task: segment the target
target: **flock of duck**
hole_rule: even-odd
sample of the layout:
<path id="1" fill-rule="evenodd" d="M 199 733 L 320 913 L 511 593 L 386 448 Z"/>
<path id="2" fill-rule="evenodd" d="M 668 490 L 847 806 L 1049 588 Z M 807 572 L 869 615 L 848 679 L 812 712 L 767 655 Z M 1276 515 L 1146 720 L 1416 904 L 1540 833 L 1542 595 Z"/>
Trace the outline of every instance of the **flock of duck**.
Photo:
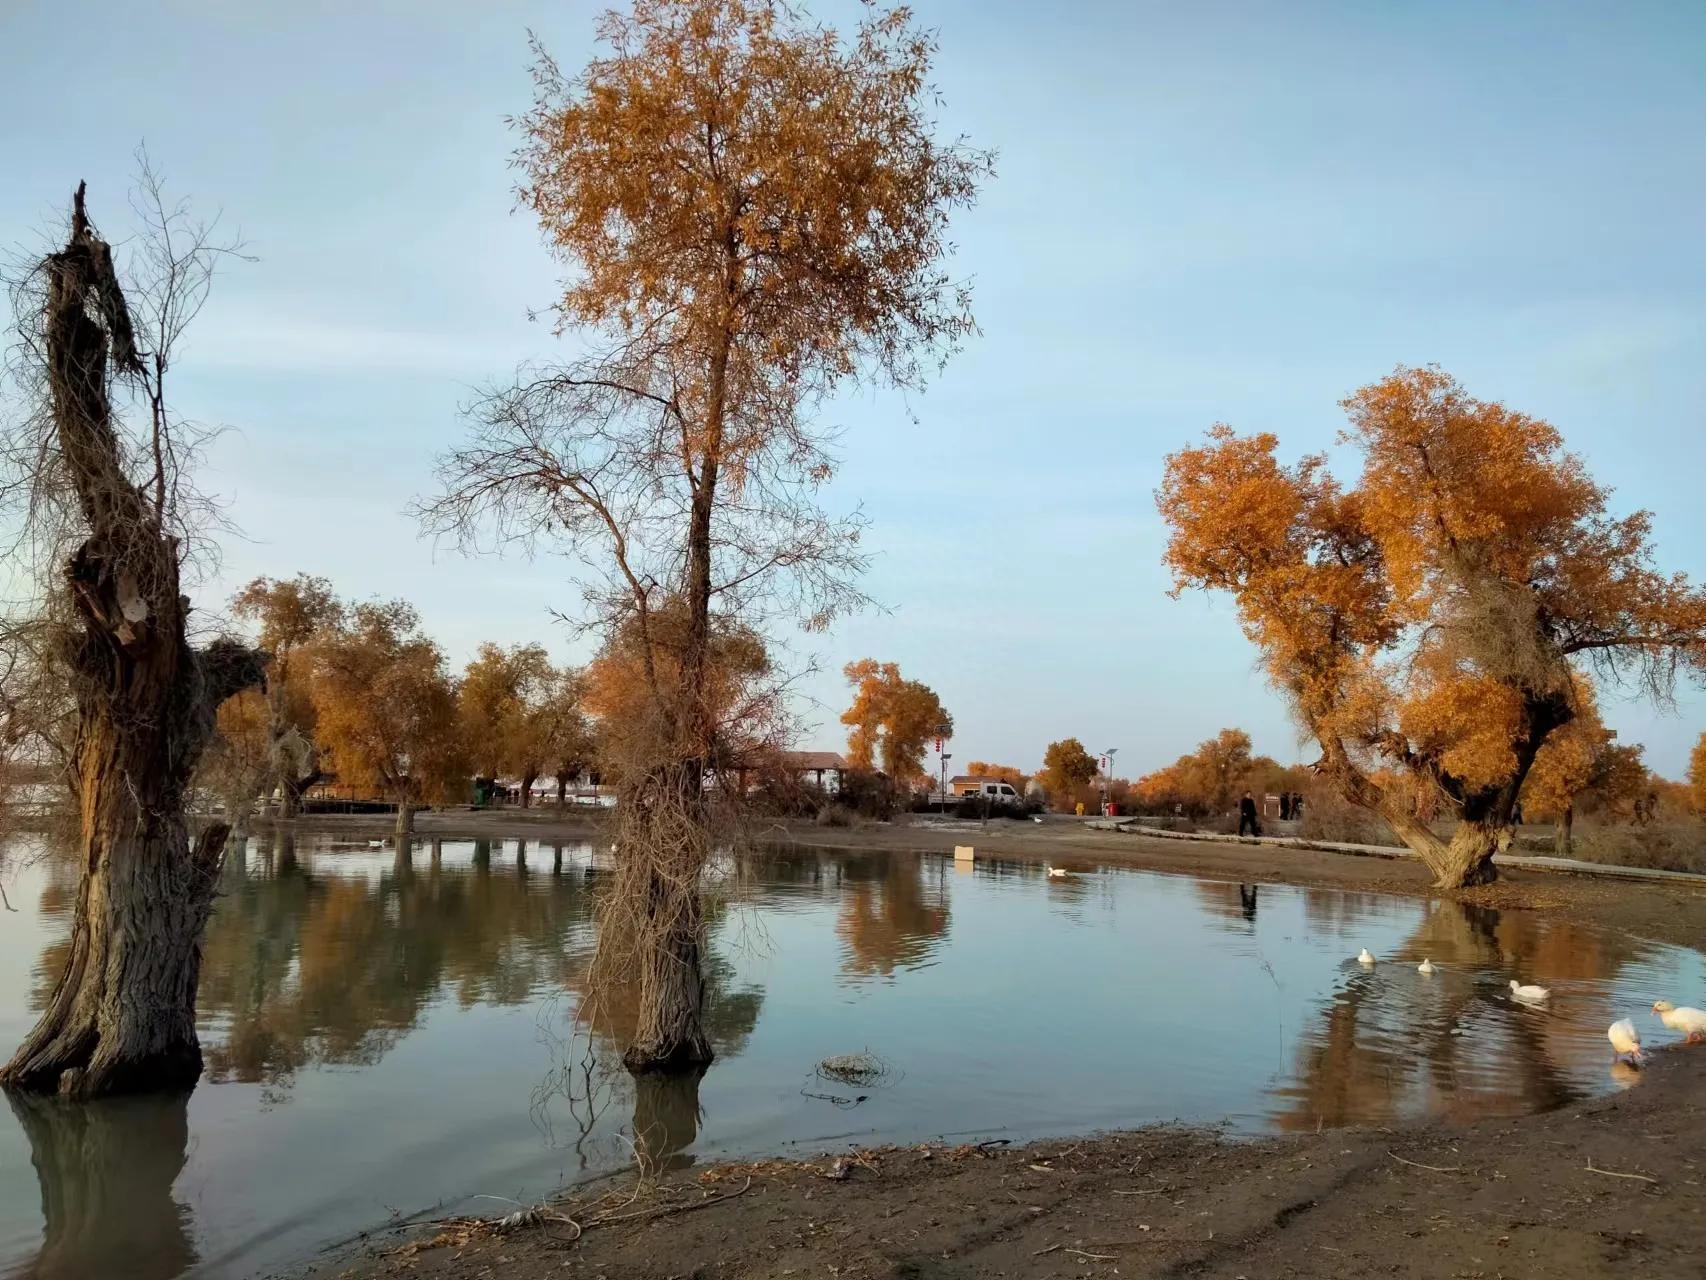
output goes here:
<path id="1" fill-rule="evenodd" d="M 1652 1011 L 1668 1029 L 1684 1033 L 1687 1043 L 1706 1042 L 1706 1011 L 1691 1007 L 1678 1007 L 1666 999 L 1653 1002 Z M 1626 1061 L 1639 1067 L 1645 1060 L 1638 1030 L 1631 1019 L 1625 1018 L 1612 1023 L 1606 1035 L 1614 1049 L 1616 1061 Z M 1514 979 L 1509 982 L 1512 999 L 1527 1005 L 1544 1005 L 1551 997 L 1551 989 L 1535 984 L 1524 984 Z M 1378 960 L 1364 947 L 1355 959 L 1366 968 L 1373 968 Z M 1438 970 L 1426 957 L 1416 968 L 1421 975 L 1430 976 Z"/>

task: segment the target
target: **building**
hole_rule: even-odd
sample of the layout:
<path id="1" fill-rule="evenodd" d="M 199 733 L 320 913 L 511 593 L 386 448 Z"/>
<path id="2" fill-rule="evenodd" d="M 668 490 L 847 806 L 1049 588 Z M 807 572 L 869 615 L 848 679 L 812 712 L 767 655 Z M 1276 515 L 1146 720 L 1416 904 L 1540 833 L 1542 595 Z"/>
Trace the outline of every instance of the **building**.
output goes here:
<path id="1" fill-rule="evenodd" d="M 842 789 L 843 776 L 851 767 L 839 753 L 825 751 L 790 751 L 781 753 L 781 765 L 786 772 L 800 781 L 815 786 L 826 795 L 837 795 Z"/>

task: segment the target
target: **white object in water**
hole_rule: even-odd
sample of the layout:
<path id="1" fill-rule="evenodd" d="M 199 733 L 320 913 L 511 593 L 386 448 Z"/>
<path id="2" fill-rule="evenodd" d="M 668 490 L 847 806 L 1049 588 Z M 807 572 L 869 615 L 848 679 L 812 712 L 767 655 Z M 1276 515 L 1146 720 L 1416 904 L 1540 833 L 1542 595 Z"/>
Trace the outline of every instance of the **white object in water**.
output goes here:
<path id="1" fill-rule="evenodd" d="M 1065 869 L 1045 864 L 1045 869 L 1049 877 L 1054 878 L 1062 878 L 1067 877 L 1070 873 Z"/>
<path id="2" fill-rule="evenodd" d="M 1635 1064 L 1640 1066 L 1644 1059 L 1639 1035 L 1632 1021 L 1628 1019 L 1620 1019 L 1608 1028 L 1607 1037 L 1616 1052 L 1616 1056 L 1619 1060 L 1626 1058 Z"/>
<path id="3" fill-rule="evenodd" d="M 974 846 L 960 846 L 956 845 L 954 849 L 954 859 L 957 861 L 972 861 L 974 858 Z"/>
<path id="4" fill-rule="evenodd" d="M 1376 957 L 1365 948 L 1361 950 L 1356 958 L 1359 964 L 1372 967 L 1376 964 Z"/>
<path id="5" fill-rule="evenodd" d="M 1652 1008 L 1666 1027 L 1686 1034 L 1688 1042 L 1706 1041 L 1706 1011 L 1691 1007 L 1677 1007 L 1671 1001 L 1661 1000 L 1653 1003 Z"/>
<path id="6" fill-rule="evenodd" d="M 1532 984 L 1524 985 L 1513 979 L 1509 983 L 1512 996 L 1515 1000 L 1532 1003 L 1546 1002 L 1550 997 L 1551 993 L 1549 989 L 1543 986 Z"/>
<path id="7" fill-rule="evenodd" d="M 1423 975 L 1430 976 L 1436 972 L 1435 966 L 1431 963 L 1431 958 L 1425 958 L 1423 962 L 1418 967 L 1418 972 Z"/>
<path id="8" fill-rule="evenodd" d="M 377 850 L 384 848 L 384 841 L 376 839 L 372 839 L 368 841 L 368 848 Z"/>

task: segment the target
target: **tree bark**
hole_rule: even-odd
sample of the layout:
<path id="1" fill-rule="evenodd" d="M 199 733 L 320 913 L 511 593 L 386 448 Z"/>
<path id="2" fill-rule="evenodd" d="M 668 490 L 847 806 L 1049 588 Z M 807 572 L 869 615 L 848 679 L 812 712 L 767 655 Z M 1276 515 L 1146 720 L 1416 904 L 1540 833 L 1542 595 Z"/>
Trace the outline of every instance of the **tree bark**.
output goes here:
<path id="1" fill-rule="evenodd" d="M 556 775 L 557 791 L 557 806 L 560 811 L 566 808 L 566 797 L 568 778 L 567 774 L 560 773 Z"/>
<path id="2" fill-rule="evenodd" d="M 1554 849 L 1556 856 L 1569 857 L 1573 849 L 1573 805 L 1566 805 L 1555 825 Z"/>
<path id="3" fill-rule="evenodd" d="M 184 638 L 188 601 L 179 594 L 179 547 L 148 498 L 126 475 L 107 397 L 109 352 L 121 369 L 135 368 L 138 357 L 110 252 L 88 224 L 79 187 L 68 247 L 48 260 L 49 285 L 45 333 L 54 424 L 89 536 L 68 559 L 66 577 L 78 622 L 65 654 L 76 692 L 78 725 L 74 758 L 83 867 L 66 966 L 39 1020 L 0 1075 L 4 1087 L 77 1096 L 191 1088 L 202 1069 L 194 1015 L 203 930 L 211 908 L 229 827 L 214 823 L 192 843 L 185 811 L 190 778 L 212 733 L 218 703 L 261 680 L 263 655 L 226 640 L 194 652 Z"/>
<path id="4" fill-rule="evenodd" d="M 525 774 L 522 781 L 521 806 L 525 809 L 530 808 L 531 802 L 531 789 L 533 784 L 537 779 L 538 774 Z"/>
<path id="5" fill-rule="evenodd" d="M 414 826 L 414 808 L 407 799 L 400 799 L 397 803 L 396 821 L 394 828 L 394 835 L 400 840 L 406 839 L 413 834 Z"/>
<path id="6" fill-rule="evenodd" d="M 703 916 L 699 892 L 653 874 L 649 898 L 648 925 L 665 918 L 670 923 L 635 956 L 639 982 L 639 1015 L 634 1041 L 622 1056 L 625 1067 L 634 1074 L 702 1071 L 716 1056 L 704 1029 Z"/>

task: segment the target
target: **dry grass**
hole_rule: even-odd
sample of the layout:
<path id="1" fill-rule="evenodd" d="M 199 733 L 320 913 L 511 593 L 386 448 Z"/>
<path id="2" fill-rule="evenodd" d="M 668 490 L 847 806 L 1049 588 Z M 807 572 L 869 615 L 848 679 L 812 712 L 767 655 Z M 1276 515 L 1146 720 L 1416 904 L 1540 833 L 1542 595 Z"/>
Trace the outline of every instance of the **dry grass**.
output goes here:
<path id="1" fill-rule="evenodd" d="M 1680 819 L 1656 822 L 1640 827 L 1628 824 L 1577 823 L 1573 833 L 1573 845 L 1570 856 L 1580 860 L 1626 866 L 1706 874 L 1706 822 Z M 1550 855 L 1555 852 L 1550 828 L 1541 828 L 1535 835 L 1526 830 L 1517 840 L 1517 852 Z"/>

